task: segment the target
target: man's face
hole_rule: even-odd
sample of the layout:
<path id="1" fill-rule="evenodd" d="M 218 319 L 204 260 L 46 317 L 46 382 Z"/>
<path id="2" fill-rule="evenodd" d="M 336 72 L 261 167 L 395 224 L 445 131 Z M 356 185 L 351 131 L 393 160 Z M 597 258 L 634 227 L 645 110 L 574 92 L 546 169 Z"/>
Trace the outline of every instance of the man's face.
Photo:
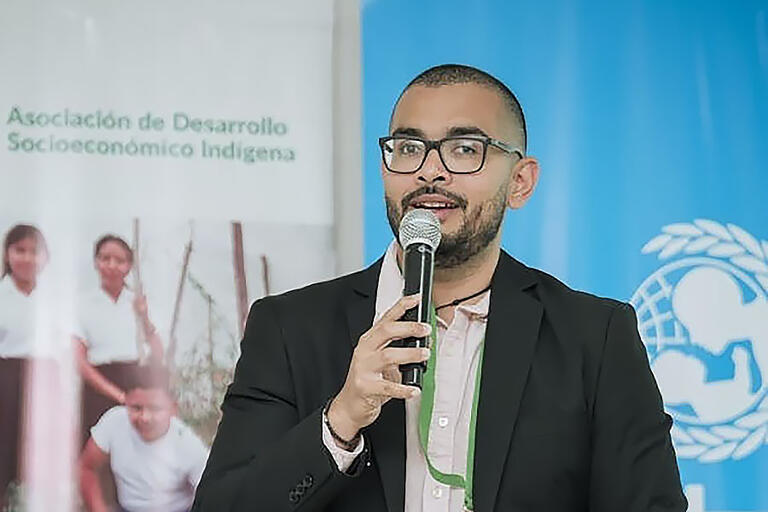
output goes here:
<path id="1" fill-rule="evenodd" d="M 157 440 L 168 432 L 171 419 L 176 414 L 176 404 L 164 389 L 151 389 L 137 388 L 127 392 L 125 405 L 128 411 L 131 424 L 145 442 L 151 442 Z"/>
<path id="2" fill-rule="evenodd" d="M 424 208 L 432 210 L 440 220 L 442 228 L 442 239 L 434 261 L 438 268 L 450 268 L 460 265 L 480 252 L 498 236 L 509 196 L 512 192 L 512 178 L 518 158 L 489 145 L 481 171 L 471 174 L 455 174 L 447 171 L 436 151 L 430 151 L 421 169 L 412 174 L 390 173 L 382 163 L 382 172 L 389 223 L 396 238 L 403 215 L 412 208 Z M 414 86 L 404 93 L 393 115 L 390 133 L 409 135 L 435 140 L 454 135 L 483 135 L 517 145 L 514 126 L 509 118 L 508 108 L 495 90 L 472 83 L 434 87 Z"/>

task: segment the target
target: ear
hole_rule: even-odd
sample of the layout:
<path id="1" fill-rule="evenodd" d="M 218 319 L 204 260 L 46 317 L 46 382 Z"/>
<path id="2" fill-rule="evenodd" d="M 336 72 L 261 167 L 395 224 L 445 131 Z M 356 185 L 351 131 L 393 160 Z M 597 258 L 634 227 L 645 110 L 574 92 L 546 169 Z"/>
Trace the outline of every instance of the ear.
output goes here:
<path id="1" fill-rule="evenodd" d="M 516 164 L 513 170 L 513 174 L 509 184 L 507 203 L 510 209 L 518 209 L 523 207 L 530 198 L 534 191 L 538 181 L 540 168 L 538 161 L 532 157 L 525 157 Z"/>

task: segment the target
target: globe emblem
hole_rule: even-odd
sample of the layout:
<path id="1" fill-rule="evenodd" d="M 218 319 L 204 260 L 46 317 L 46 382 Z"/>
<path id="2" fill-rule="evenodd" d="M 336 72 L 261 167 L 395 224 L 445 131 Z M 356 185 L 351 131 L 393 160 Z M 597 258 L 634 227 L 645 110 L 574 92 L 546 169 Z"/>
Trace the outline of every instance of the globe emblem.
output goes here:
<path id="1" fill-rule="evenodd" d="M 705 463 L 747 456 L 768 440 L 768 262 L 768 242 L 760 243 L 739 227 L 701 220 L 691 224 L 669 225 L 643 248 L 644 253 L 659 252 L 659 258 L 667 261 L 643 281 L 630 299 L 637 313 L 639 331 L 643 341 L 667 411 L 676 419 L 672 434 L 679 456 L 697 458 Z"/>

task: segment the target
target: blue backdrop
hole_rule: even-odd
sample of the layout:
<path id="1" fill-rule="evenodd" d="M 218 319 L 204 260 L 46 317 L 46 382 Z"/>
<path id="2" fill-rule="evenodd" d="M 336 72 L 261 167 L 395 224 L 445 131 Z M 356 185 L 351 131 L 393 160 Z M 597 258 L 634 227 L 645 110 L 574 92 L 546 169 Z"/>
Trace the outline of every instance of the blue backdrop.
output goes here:
<path id="1" fill-rule="evenodd" d="M 374 261 L 392 238 L 385 215 L 376 138 L 386 133 L 390 110 L 402 87 L 422 69 L 445 62 L 467 63 L 491 72 L 510 86 L 521 101 L 528 121 L 529 153 L 541 160 L 541 182 L 530 204 L 506 218 L 503 246 L 518 259 L 551 273 L 576 288 L 633 302 L 651 361 L 676 423 L 674 435 L 682 472 L 694 510 L 768 510 L 768 301 L 768 96 L 768 3 L 755 1 L 738 2 L 592 1 L 545 0 L 541 2 L 368 0 L 363 2 L 365 229 L 365 260 Z M 713 303 L 700 297 L 727 297 L 726 319 L 716 323 L 706 312 Z M 705 376 L 691 385 L 679 381 L 696 375 L 699 367 Z M 698 336 L 716 326 L 722 336 Z M 676 378 L 665 373 L 669 367 L 683 368 Z M 695 312 L 694 319 L 681 317 L 683 310 Z"/>

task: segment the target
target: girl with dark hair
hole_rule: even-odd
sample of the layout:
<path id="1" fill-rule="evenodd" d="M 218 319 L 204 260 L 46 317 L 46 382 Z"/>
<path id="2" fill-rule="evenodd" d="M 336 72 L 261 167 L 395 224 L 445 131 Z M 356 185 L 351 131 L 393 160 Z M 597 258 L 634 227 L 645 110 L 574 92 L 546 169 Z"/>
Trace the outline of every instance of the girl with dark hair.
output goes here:
<path id="1" fill-rule="evenodd" d="M 48 251 L 46 241 L 39 229 L 34 226 L 26 224 L 17 224 L 8 231 L 4 239 L 3 245 L 2 278 L 9 276 L 19 291 L 25 295 L 29 296 L 35 287 L 38 275 L 48 261 Z"/>
<path id="2" fill-rule="evenodd" d="M 47 343 L 36 343 L 40 338 L 36 318 L 36 289 L 39 275 L 48 261 L 48 250 L 44 237 L 37 227 L 26 224 L 17 224 L 9 230 L 4 239 L 2 249 L 2 277 L 0 281 L 0 508 L 9 483 L 19 478 L 19 460 L 24 390 L 23 382 L 27 361 L 33 357 L 45 357 L 50 347 Z"/>
<path id="3" fill-rule="evenodd" d="M 105 235 L 96 242 L 94 250 L 94 264 L 100 279 L 100 289 L 87 294 L 78 305 L 80 322 L 79 331 L 75 337 L 75 355 L 80 373 L 84 382 L 83 391 L 83 442 L 88 439 L 90 429 L 99 419 L 104 412 L 113 406 L 124 404 L 126 388 L 140 364 L 145 362 L 144 352 L 148 348 L 149 355 L 146 359 L 152 365 L 162 363 L 163 353 L 162 342 L 149 318 L 146 298 L 141 291 L 130 290 L 125 281 L 133 266 L 134 257 L 132 249 L 122 238 L 114 235 Z"/>

